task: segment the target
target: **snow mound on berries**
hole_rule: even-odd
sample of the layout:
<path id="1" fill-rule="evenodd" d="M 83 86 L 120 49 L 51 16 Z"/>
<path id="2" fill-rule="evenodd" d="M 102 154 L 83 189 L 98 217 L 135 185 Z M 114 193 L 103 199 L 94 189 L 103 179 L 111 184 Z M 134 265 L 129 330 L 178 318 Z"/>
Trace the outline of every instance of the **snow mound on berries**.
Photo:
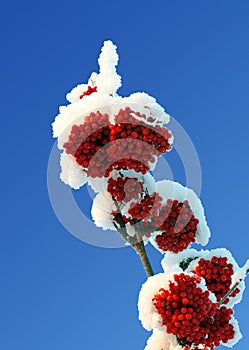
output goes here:
<path id="1" fill-rule="evenodd" d="M 108 193 L 104 192 L 106 193 L 101 193 L 97 194 L 93 201 L 91 212 L 92 218 L 96 226 L 103 228 L 105 230 L 109 229 L 116 230 L 113 224 L 113 218 L 112 211 L 117 209 L 116 208 L 111 196 Z"/>
<path id="2" fill-rule="evenodd" d="M 177 342 L 176 337 L 172 335 L 167 333 L 165 327 L 163 327 L 159 329 L 154 329 L 152 334 L 149 339 L 148 338 L 147 344 L 144 350 L 182 350 L 183 348 Z"/>
<path id="3" fill-rule="evenodd" d="M 210 230 L 207 224 L 205 216 L 204 209 L 200 200 L 194 191 L 180 184 L 180 183 L 169 180 L 163 180 L 156 183 L 157 187 L 157 191 L 165 202 L 169 199 L 177 200 L 180 202 L 187 200 L 194 215 L 199 221 L 197 228 L 196 242 L 200 243 L 203 246 L 207 244 L 211 235 Z M 152 242 L 153 243 L 154 239 Z"/>
<path id="4" fill-rule="evenodd" d="M 172 252 L 168 251 L 164 256 L 161 262 L 162 267 L 164 271 L 168 273 L 169 272 L 173 271 L 182 272 L 182 268 L 179 265 L 181 262 L 190 258 L 195 258 L 195 257 L 199 258 L 201 256 L 201 252 L 191 248 L 192 249 L 187 249 L 183 251 L 176 254 Z"/>
<path id="5" fill-rule="evenodd" d="M 58 147 L 63 150 L 63 145 L 68 139 L 71 129 L 74 124 L 79 125 L 84 123 L 84 118 L 91 112 L 98 110 L 102 113 L 109 113 L 110 109 L 109 105 L 113 103 L 118 102 L 119 98 L 115 98 L 115 99 L 108 95 L 96 92 L 88 96 L 85 96 L 77 102 L 64 106 L 59 106 L 59 114 L 55 118 L 55 120 L 52 124 L 53 132 L 53 137 L 58 137 Z"/>
<path id="6" fill-rule="evenodd" d="M 170 118 L 169 114 L 167 114 L 162 106 L 158 104 L 155 98 L 151 96 L 144 92 L 136 92 L 127 97 L 124 97 L 122 101 L 125 104 L 133 106 L 134 103 L 134 109 L 135 109 L 142 114 L 144 114 L 148 117 L 146 121 L 148 123 L 152 125 L 161 124 L 165 124 L 169 123 L 170 119 Z M 147 120 L 150 116 L 152 118 L 151 122 Z M 140 109 L 139 108 L 138 110 L 139 106 L 141 106 Z"/>
<path id="7" fill-rule="evenodd" d="M 138 303 L 139 319 L 145 329 L 150 330 L 163 326 L 161 317 L 158 313 L 152 301 L 156 293 L 162 288 L 169 289 L 169 281 L 167 277 L 164 273 L 159 273 L 159 274 L 149 277 L 146 282 L 142 286 L 139 295 Z"/>
<path id="8" fill-rule="evenodd" d="M 60 157 L 60 161 L 61 169 L 60 177 L 63 182 L 71 187 L 71 188 L 78 189 L 86 183 L 86 179 L 87 177 L 85 172 L 84 172 L 82 167 L 77 164 L 74 158 L 70 155 L 63 152 Z"/>
<path id="9" fill-rule="evenodd" d="M 90 77 L 88 81 L 88 84 L 80 84 L 75 87 L 66 95 L 66 99 L 71 103 L 73 103 L 79 101 L 84 92 L 87 91 L 88 87 L 89 86 L 94 87 L 96 84 L 96 79 L 97 73 L 93 72 Z"/>
<path id="10" fill-rule="evenodd" d="M 104 42 L 98 61 L 100 69 L 100 73 L 96 76 L 96 82 L 97 88 L 99 92 L 107 94 L 114 95 L 119 87 L 121 87 L 121 77 L 117 73 L 115 68 L 118 63 L 119 57 L 116 51 L 117 47 L 109 40 Z"/>

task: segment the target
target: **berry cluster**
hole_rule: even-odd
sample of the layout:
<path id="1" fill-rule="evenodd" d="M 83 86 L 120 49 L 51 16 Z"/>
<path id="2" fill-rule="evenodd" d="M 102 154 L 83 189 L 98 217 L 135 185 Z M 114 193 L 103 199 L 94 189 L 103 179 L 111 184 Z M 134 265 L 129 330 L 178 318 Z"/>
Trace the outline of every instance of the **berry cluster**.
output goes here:
<path id="1" fill-rule="evenodd" d="M 170 145 L 169 140 L 172 136 L 167 128 L 157 125 L 150 128 L 147 124 L 142 121 L 137 119 L 146 119 L 145 115 L 132 111 L 130 107 L 126 107 L 125 110 L 121 109 L 115 117 L 115 123 L 123 127 L 123 130 L 119 129 L 114 130 L 112 134 L 112 140 L 121 137 L 131 137 L 142 141 L 152 145 L 160 154 L 164 153 L 172 148 Z"/>
<path id="2" fill-rule="evenodd" d="M 78 164 L 85 168 L 88 175 L 92 177 L 108 177 L 112 170 L 131 169 L 144 174 L 150 169 L 150 163 L 155 162 L 155 158 L 171 148 L 169 141 L 171 135 L 167 129 L 160 126 L 150 127 L 146 124 L 131 115 L 132 110 L 128 107 L 124 110 L 120 110 L 115 117 L 115 124 L 110 124 L 109 117 L 107 114 L 93 113 L 86 117 L 83 124 L 73 126 L 68 141 L 64 145 L 66 152 L 74 156 Z M 136 112 L 136 115 L 140 113 Z"/>
<path id="3" fill-rule="evenodd" d="M 220 307 L 218 303 L 214 303 L 210 300 L 208 291 L 203 291 L 199 285 L 201 278 L 197 276 L 192 276 L 182 273 L 174 276 L 174 282 L 170 281 L 168 290 L 164 289 L 160 289 L 159 293 L 154 296 L 153 303 L 157 311 L 161 316 L 163 324 L 166 328 L 167 332 L 177 336 L 178 342 L 186 349 L 198 349 L 198 345 L 203 345 L 207 349 L 213 350 L 215 346 L 219 346 L 221 342 L 225 343 L 234 338 L 235 331 L 232 324 L 229 323 L 233 310 L 224 306 Z"/>
<path id="4" fill-rule="evenodd" d="M 156 192 L 151 195 L 145 193 L 144 197 L 140 201 L 136 202 L 131 202 L 129 208 L 128 212 L 130 215 L 129 217 L 122 215 L 123 222 L 132 225 L 139 223 L 139 228 L 137 227 L 141 234 L 143 234 L 148 237 L 150 237 L 151 229 L 149 220 L 153 217 L 158 217 L 158 211 L 162 204 L 162 199 Z M 113 212 L 114 217 L 114 221 L 120 224 L 120 217 L 121 216 L 117 217 L 116 212 Z M 145 228 L 144 225 L 145 223 L 149 224 Z"/>
<path id="5" fill-rule="evenodd" d="M 162 232 L 155 237 L 155 241 L 157 245 L 161 250 L 166 251 L 170 251 L 176 253 L 180 252 L 187 248 L 190 243 L 195 241 L 197 231 L 198 219 L 194 216 L 192 211 L 190 208 L 188 201 L 180 202 L 176 200 L 168 200 L 166 205 L 161 209 L 160 216 L 167 217 L 160 227 L 160 229 Z"/>
<path id="6" fill-rule="evenodd" d="M 191 242 L 195 242 L 197 231 L 198 219 L 195 218 L 187 200 L 183 202 L 179 202 L 176 200 L 170 200 L 170 198 L 164 206 L 162 203 L 162 199 L 156 191 L 153 195 L 146 194 L 138 203 L 131 202 L 128 212 L 130 216 L 129 218 L 123 215 L 124 222 L 128 222 L 132 225 L 135 223 L 139 222 L 139 230 L 141 234 L 149 238 L 154 231 L 161 231 L 161 233 L 156 235 L 154 239 L 159 249 L 176 253 L 180 252 L 187 248 Z M 122 189 L 121 188 L 119 198 L 123 198 Z M 114 180 L 110 180 L 112 184 Z"/>
<path id="7" fill-rule="evenodd" d="M 95 92 L 97 92 L 97 88 L 96 86 L 94 87 L 88 86 L 88 89 L 86 91 L 85 90 L 81 96 L 80 94 L 80 98 L 81 100 L 84 96 L 88 96 Z"/>
<path id="8" fill-rule="evenodd" d="M 155 192 L 151 195 L 147 194 L 137 203 L 132 202 L 130 205 L 130 210 L 129 208 L 128 212 L 131 216 L 131 217 L 137 221 L 143 220 L 145 224 L 146 223 L 150 222 L 151 218 L 157 216 L 158 212 L 162 205 L 162 199 L 159 195 L 159 194 Z"/>
<path id="9" fill-rule="evenodd" d="M 124 177 L 118 177 L 115 181 L 114 179 L 109 177 L 107 190 L 117 202 L 125 201 L 126 202 L 130 201 L 133 199 L 138 199 L 142 191 L 142 183 L 137 180 L 139 179 L 136 178 Z"/>
<path id="10" fill-rule="evenodd" d="M 208 289 L 216 295 L 217 301 L 220 301 L 226 294 L 230 289 L 232 281 L 232 276 L 234 272 L 232 264 L 227 262 L 227 257 L 221 257 L 213 256 L 210 261 L 203 258 L 200 259 L 192 272 L 199 276 L 204 278 Z M 228 303 L 230 297 L 234 297 L 238 294 L 240 290 L 236 288 L 223 303 L 225 304 Z"/>
<path id="11" fill-rule="evenodd" d="M 131 207 L 128 211 L 134 221 L 134 219 L 137 221 L 143 220 L 140 225 L 141 233 L 147 236 L 156 231 L 163 231 L 155 237 L 155 242 L 159 248 L 164 251 L 170 251 L 176 253 L 185 250 L 190 243 L 195 241 L 197 231 L 198 219 L 195 218 L 191 209 L 190 208 L 188 201 L 180 202 L 176 200 L 170 200 L 170 198 L 164 206 L 162 203 L 162 199 L 156 192 L 151 196 L 147 194 L 140 202 L 135 204 L 131 203 Z"/>
<path id="12" fill-rule="evenodd" d="M 67 153 L 74 156 L 78 164 L 85 168 L 87 168 L 92 158 L 97 151 L 102 147 L 109 142 L 109 134 L 107 126 L 105 126 L 109 124 L 109 116 L 106 114 L 102 114 L 99 112 L 95 113 L 90 113 L 90 116 L 85 117 L 84 124 L 78 125 L 73 125 L 71 131 L 68 142 L 64 143 L 64 147 Z"/>

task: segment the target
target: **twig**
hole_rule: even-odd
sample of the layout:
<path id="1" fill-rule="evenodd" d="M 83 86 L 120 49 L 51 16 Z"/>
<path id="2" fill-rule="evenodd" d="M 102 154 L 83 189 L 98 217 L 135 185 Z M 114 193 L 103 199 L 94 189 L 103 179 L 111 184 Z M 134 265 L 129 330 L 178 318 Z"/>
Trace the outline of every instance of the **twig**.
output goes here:
<path id="1" fill-rule="evenodd" d="M 231 293 L 232 295 L 232 293 L 237 287 L 243 279 L 244 278 L 240 278 L 239 281 L 235 282 L 233 286 L 231 288 L 224 296 L 221 300 L 220 299 L 219 305 L 223 304 L 224 302 Z M 249 273 L 249 269 L 247 269 L 245 275 L 245 276 Z"/>
<path id="2" fill-rule="evenodd" d="M 151 264 L 146 251 L 145 248 L 143 240 L 139 242 L 132 245 L 134 249 L 139 255 L 141 261 L 143 265 L 145 271 L 148 277 L 153 276 L 154 274 Z"/>
<path id="3" fill-rule="evenodd" d="M 154 274 L 150 261 L 147 254 L 141 234 L 139 229 L 135 231 L 135 235 L 134 237 L 130 236 L 127 232 L 126 226 L 121 213 L 120 208 L 117 202 L 113 198 L 116 207 L 117 209 L 117 221 L 120 226 L 119 228 L 115 221 L 113 221 L 113 223 L 116 229 L 120 234 L 125 241 L 129 243 L 138 254 L 143 265 L 145 271 L 148 277 L 153 276 Z M 138 229 L 140 227 L 139 223 L 132 220 L 133 226 L 137 225 Z"/>

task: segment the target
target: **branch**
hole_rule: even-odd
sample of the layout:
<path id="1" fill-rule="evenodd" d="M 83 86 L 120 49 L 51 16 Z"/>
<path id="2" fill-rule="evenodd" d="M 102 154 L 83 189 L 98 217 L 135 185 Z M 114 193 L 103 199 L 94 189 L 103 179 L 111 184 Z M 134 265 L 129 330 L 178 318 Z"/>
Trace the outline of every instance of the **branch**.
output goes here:
<path id="1" fill-rule="evenodd" d="M 135 236 L 133 237 L 128 234 L 125 223 L 122 216 L 118 203 L 113 199 L 116 207 L 117 209 L 117 216 L 119 227 L 118 226 L 114 220 L 113 223 L 116 229 L 120 234 L 125 241 L 129 243 L 138 254 L 142 263 L 147 276 L 149 277 L 154 275 L 154 273 L 144 245 L 143 238 L 142 240 L 140 229 L 136 230 Z M 140 227 L 139 223 L 133 220 L 132 219 L 133 226 L 137 225 L 138 229 Z"/>
<path id="2" fill-rule="evenodd" d="M 136 251 L 139 255 L 145 271 L 147 276 L 149 277 L 154 275 L 154 273 L 149 259 L 146 251 L 145 248 L 143 240 L 138 243 L 136 243 L 133 245 L 132 246 Z"/>

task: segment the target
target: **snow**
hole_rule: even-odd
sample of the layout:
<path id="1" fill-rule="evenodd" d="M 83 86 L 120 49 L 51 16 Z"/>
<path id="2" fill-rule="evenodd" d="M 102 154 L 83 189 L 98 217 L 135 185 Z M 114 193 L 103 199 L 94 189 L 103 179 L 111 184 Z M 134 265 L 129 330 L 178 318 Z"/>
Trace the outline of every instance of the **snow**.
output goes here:
<path id="1" fill-rule="evenodd" d="M 137 93 L 133 93 L 129 96 L 123 98 L 123 103 L 128 105 L 129 106 L 133 107 L 134 105 L 134 110 L 135 110 L 148 117 L 152 117 L 156 119 L 154 122 L 145 121 L 150 125 L 162 124 L 166 124 L 170 121 L 170 117 L 169 114 L 167 114 L 162 106 L 158 104 L 155 98 L 151 96 L 144 92 L 135 92 Z M 134 117 L 136 117 L 135 114 Z"/>
<path id="2" fill-rule="evenodd" d="M 87 177 L 85 172 L 82 167 L 78 165 L 73 157 L 65 152 L 62 152 L 60 157 L 60 161 L 61 169 L 60 177 L 63 182 L 71 187 L 71 188 L 78 189 L 86 183 L 86 179 Z"/>
<path id="3" fill-rule="evenodd" d="M 88 90 L 88 86 L 93 87 L 96 85 L 96 79 L 97 73 L 93 72 L 93 74 L 92 72 L 88 81 L 88 84 L 80 84 L 75 87 L 66 95 L 66 99 L 70 102 L 72 103 L 76 102 L 80 100 L 80 96 L 86 91 Z"/>
<path id="4" fill-rule="evenodd" d="M 226 343 L 220 343 L 224 346 L 233 348 L 232 347 L 242 338 L 242 335 L 240 331 L 238 322 L 233 316 L 229 322 L 229 323 L 233 325 L 234 331 L 235 331 L 234 338 L 230 340 Z"/>
<path id="5" fill-rule="evenodd" d="M 117 209 L 116 208 L 114 202 L 112 199 L 111 195 L 105 192 L 106 193 L 101 193 L 97 194 L 93 201 L 91 212 L 92 218 L 96 226 L 100 227 L 105 230 L 110 229 L 117 231 L 116 230 L 113 224 L 113 218 L 112 211 Z"/>
<path id="6" fill-rule="evenodd" d="M 59 114 L 55 117 L 55 121 L 52 123 L 53 133 L 53 137 L 58 137 L 58 147 L 63 150 L 63 145 L 68 139 L 71 129 L 74 124 L 79 125 L 83 123 L 86 116 L 90 114 L 90 112 L 100 111 L 102 113 L 110 114 L 110 104 L 112 104 L 114 99 L 111 96 L 102 94 L 95 92 L 88 96 L 86 96 L 78 101 L 70 104 L 66 106 L 61 106 L 59 109 Z"/>
<path id="7" fill-rule="evenodd" d="M 165 327 L 163 327 L 159 329 L 154 329 L 152 334 L 149 339 L 148 338 L 147 344 L 144 350 L 183 350 L 182 346 L 178 345 L 176 338 L 176 337 L 166 332 Z"/>
<path id="8" fill-rule="evenodd" d="M 118 63 L 119 57 L 116 51 L 116 46 L 109 40 L 104 42 L 98 61 L 100 69 L 100 73 L 96 77 L 96 83 L 98 92 L 111 95 L 113 96 L 121 85 L 121 77 L 117 73 L 115 68 Z"/>
<path id="9" fill-rule="evenodd" d="M 162 267 L 165 272 L 171 272 L 173 268 L 173 270 L 178 272 L 182 272 L 182 270 L 180 266 L 179 267 L 180 262 L 189 258 L 190 257 L 198 257 L 202 256 L 200 251 L 198 251 L 194 249 L 187 249 L 183 251 L 176 254 L 171 252 L 167 252 L 164 256 L 161 262 Z"/>

